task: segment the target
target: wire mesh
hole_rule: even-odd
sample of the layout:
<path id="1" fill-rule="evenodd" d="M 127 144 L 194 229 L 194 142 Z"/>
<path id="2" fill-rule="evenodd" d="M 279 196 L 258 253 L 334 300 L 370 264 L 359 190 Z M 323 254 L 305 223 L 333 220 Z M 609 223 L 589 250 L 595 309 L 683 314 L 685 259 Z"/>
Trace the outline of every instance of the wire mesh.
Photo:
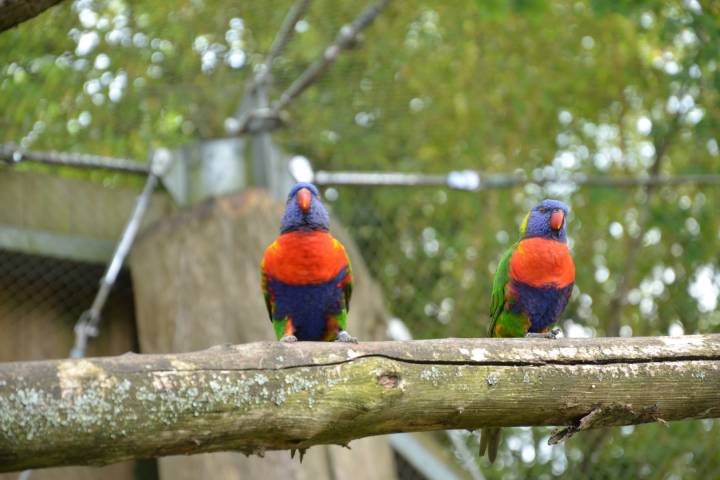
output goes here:
<path id="1" fill-rule="evenodd" d="M 506 246 L 513 233 L 503 233 L 504 244 L 491 239 L 494 245 L 489 245 L 486 236 L 487 222 L 477 223 L 471 220 L 484 216 L 480 204 L 466 202 L 471 194 L 426 187 L 407 189 L 376 189 L 340 187 L 327 189 L 325 195 L 341 222 L 349 228 L 373 274 L 382 284 L 392 314 L 399 317 L 412 327 L 414 336 L 425 338 L 452 336 L 483 337 L 487 328 L 485 302 L 479 301 L 489 295 L 495 258 L 499 248 Z"/>
<path id="2" fill-rule="evenodd" d="M 88 263 L 21 253 L 0 249 L 0 328 L 3 332 L 0 353 L 0 361 L 36 360 L 46 358 L 58 358 L 66 356 L 73 344 L 73 327 L 79 316 L 92 302 L 105 265 Z M 134 345 L 134 339 L 130 337 L 134 331 L 134 307 L 131 280 L 127 271 L 123 271 L 111 296 L 105 316 L 110 325 L 91 349 L 91 353 L 95 354 L 113 351 L 120 354 Z"/>
<path id="3" fill-rule="evenodd" d="M 78 318 L 92 303 L 109 256 L 132 207 L 135 196 L 135 188 L 112 188 L 118 176 L 105 174 L 108 181 L 104 184 L 84 179 L 93 177 L 97 172 L 29 165 L 0 169 L 0 201 L 6 206 L 0 213 L 0 322 L 3 334 L 0 338 L 0 361 L 11 361 L 66 357 L 73 345 L 73 327 Z M 123 353 L 135 347 L 134 307 L 130 275 L 124 270 L 111 296 L 104 317 L 108 326 L 88 353 L 92 355 Z"/>

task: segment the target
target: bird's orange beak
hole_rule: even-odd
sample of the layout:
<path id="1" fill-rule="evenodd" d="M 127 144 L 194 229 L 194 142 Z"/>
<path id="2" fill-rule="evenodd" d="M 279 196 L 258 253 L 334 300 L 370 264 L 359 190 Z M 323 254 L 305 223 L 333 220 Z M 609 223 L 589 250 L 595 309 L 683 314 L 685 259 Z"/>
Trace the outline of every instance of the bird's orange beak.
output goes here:
<path id="1" fill-rule="evenodd" d="M 550 225 L 553 230 L 560 230 L 563 225 L 564 219 L 564 212 L 561 210 L 554 210 L 551 215 L 550 220 Z"/>
<path id="2" fill-rule="evenodd" d="M 297 193 L 297 201 L 298 205 L 303 212 L 303 213 L 307 214 L 310 208 L 311 204 L 311 200 L 312 196 L 310 191 L 306 188 L 301 188 Z"/>

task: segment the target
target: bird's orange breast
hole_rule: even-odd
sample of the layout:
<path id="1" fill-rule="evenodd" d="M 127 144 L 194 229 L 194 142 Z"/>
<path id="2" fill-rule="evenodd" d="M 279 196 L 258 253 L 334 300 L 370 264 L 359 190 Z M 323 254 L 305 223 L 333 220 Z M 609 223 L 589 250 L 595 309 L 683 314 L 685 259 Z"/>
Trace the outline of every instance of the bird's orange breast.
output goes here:
<path id="1" fill-rule="evenodd" d="M 510 260 L 510 278 L 534 287 L 546 287 L 551 286 L 563 288 L 573 282 L 575 277 L 575 269 L 573 261 L 566 243 L 542 238 L 531 238 L 520 241 Z"/>
<path id="2" fill-rule="evenodd" d="M 324 283 L 335 277 L 348 263 L 345 250 L 341 243 L 326 232 L 312 231 L 314 232 L 291 232 L 283 234 L 266 249 L 263 261 L 263 271 L 268 275 L 287 284 L 300 285 Z"/>

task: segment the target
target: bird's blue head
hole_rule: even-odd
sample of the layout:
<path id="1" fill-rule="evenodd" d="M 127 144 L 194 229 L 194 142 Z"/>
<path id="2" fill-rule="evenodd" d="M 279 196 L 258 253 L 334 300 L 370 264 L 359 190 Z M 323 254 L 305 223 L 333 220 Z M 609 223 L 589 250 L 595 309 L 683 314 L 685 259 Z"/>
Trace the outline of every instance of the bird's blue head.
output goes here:
<path id="1" fill-rule="evenodd" d="M 329 231 L 329 218 L 328 213 L 320 199 L 319 193 L 316 187 L 310 183 L 300 182 L 295 185 L 289 193 L 284 214 L 281 223 L 281 232 L 285 233 L 293 231 Z"/>
<path id="2" fill-rule="evenodd" d="M 564 243 L 567 242 L 565 220 L 569 210 L 568 206 L 558 200 L 547 199 L 542 201 L 530 210 L 526 215 L 522 222 L 520 230 L 522 238 L 527 238 L 540 237 L 559 241 Z"/>

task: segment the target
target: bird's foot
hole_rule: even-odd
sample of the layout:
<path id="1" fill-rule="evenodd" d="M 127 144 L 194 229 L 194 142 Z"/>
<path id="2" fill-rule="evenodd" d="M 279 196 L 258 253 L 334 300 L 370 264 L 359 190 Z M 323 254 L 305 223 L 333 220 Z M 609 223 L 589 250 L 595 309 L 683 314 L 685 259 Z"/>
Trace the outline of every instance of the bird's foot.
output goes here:
<path id="1" fill-rule="evenodd" d="M 297 342 L 297 337 L 293 335 L 284 335 L 280 340 L 280 342 L 287 343 L 292 343 Z"/>
<path id="2" fill-rule="evenodd" d="M 291 449 L 290 451 L 291 459 L 294 459 L 296 452 L 299 452 L 299 460 L 301 464 L 307 451 L 307 449 L 305 448 L 301 448 L 299 449 Z"/>
<path id="3" fill-rule="evenodd" d="M 527 333 L 524 337 L 531 338 L 540 338 L 553 339 L 557 339 L 558 335 L 562 333 L 561 328 L 557 327 L 549 331 L 541 333 Z"/>
<path id="4" fill-rule="evenodd" d="M 343 330 L 338 333 L 335 340 L 336 342 L 351 343 L 358 343 L 358 340 L 347 332 Z"/>

